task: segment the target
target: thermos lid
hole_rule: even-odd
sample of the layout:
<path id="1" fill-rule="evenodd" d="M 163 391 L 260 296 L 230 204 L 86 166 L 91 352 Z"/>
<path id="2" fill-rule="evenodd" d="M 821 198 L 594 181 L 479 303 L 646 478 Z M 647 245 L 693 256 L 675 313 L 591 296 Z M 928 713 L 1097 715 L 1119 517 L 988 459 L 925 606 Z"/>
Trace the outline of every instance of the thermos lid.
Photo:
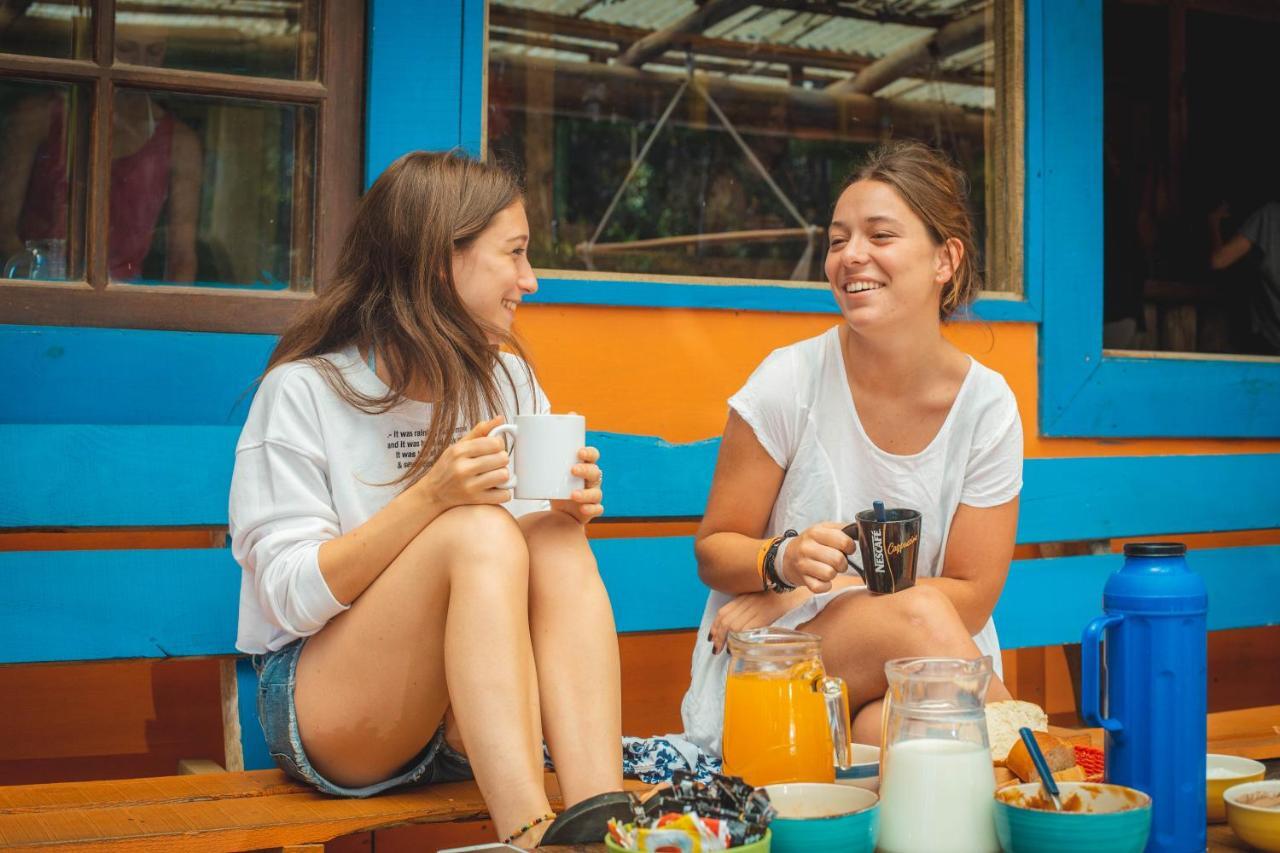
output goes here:
<path id="1" fill-rule="evenodd" d="M 1207 606 L 1206 588 L 1203 579 L 1189 568 L 1185 559 L 1186 547 L 1182 542 L 1125 544 L 1125 561 L 1121 569 L 1110 576 L 1104 588 L 1104 607 L 1109 613 L 1122 612 L 1136 614 L 1190 615 L 1204 613 Z"/>
<path id="2" fill-rule="evenodd" d="M 1180 556 L 1186 554 L 1186 547 L 1184 543 L 1170 542 L 1156 542 L 1154 543 L 1125 543 L 1124 548 L 1124 556 L 1154 557 L 1161 556 Z"/>

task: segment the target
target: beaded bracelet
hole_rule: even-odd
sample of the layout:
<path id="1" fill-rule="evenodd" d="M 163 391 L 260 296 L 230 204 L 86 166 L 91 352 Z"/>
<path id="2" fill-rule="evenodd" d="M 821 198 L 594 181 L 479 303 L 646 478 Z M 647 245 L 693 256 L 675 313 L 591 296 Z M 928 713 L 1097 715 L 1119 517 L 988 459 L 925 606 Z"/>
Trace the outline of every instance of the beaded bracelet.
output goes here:
<path id="1" fill-rule="evenodd" d="M 794 529 L 787 529 L 783 535 L 774 539 L 771 543 L 764 562 L 764 573 L 766 588 L 776 593 L 788 592 L 797 588 L 783 579 L 777 569 L 776 558 L 779 548 L 784 541 L 798 535 Z"/>
<path id="2" fill-rule="evenodd" d="M 538 825 L 551 820 L 554 820 L 555 816 L 552 812 L 536 818 L 530 822 L 522 826 L 516 831 L 502 840 L 501 844 L 511 844 L 514 840 Z"/>

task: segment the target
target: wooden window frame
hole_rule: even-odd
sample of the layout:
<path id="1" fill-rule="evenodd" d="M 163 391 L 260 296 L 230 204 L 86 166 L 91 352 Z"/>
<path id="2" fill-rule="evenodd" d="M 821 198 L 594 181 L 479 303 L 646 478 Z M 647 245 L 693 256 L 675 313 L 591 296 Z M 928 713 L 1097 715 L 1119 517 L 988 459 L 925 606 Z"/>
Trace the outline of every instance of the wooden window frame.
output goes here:
<path id="1" fill-rule="evenodd" d="M 292 246 L 299 249 L 290 282 L 308 278 L 317 289 L 334 265 L 361 190 L 365 4 L 343 0 L 317 0 L 321 26 L 315 80 L 290 80 L 132 65 L 115 62 L 115 0 L 95 0 L 92 11 L 92 59 L 64 59 L 0 53 L 0 77 L 88 86 L 93 103 L 89 148 L 87 200 L 84 206 L 85 272 L 78 281 L 48 282 L 0 278 L 0 323 L 164 329 L 278 334 L 313 291 L 287 290 L 256 293 L 228 288 L 110 282 L 108 268 L 111 113 L 117 86 L 140 87 L 188 95 L 230 97 L 311 108 L 315 118 L 296 137 Z M 73 231 L 81 216 L 73 205 Z"/>

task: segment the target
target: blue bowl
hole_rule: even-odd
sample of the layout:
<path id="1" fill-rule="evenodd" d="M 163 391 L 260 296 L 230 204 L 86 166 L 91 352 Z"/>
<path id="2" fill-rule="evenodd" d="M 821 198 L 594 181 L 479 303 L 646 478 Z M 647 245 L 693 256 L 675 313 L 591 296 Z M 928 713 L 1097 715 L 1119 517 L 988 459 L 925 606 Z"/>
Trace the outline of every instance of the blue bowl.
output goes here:
<path id="1" fill-rule="evenodd" d="M 1151 799 L 1145 793 L 1118 785 L 1071 782 L 1058 782 L 1065 811 L 1056 813 L 1041 797 L 1039 782 L 1006 787 L 996 794 L 995 819 L 997 837 L 1005 853 L 1141 853 L 1145 848 L 1150 830 L 1151 816 Z M 1035 806 L 1048 806 L 1047 811 Z"/>
<path id="2" fill-rule="evenodd" d="M 831 783 L 791 783 L 764 787 L 779 814 L 771 823 L 773 853 L 870 853 L 874 851 L 878 830 L 879 799 L 877 794 L 863 788 Z"/>

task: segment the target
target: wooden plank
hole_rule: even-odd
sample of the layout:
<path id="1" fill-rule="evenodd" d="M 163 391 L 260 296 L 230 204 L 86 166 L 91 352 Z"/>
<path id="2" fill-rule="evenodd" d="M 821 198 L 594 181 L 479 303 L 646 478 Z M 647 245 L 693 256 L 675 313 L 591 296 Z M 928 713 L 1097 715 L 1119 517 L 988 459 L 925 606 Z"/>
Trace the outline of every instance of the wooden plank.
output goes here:
<path id="1" fill-rule="evenodd" d="M 227 499 L 239 426 L 187 425 L 0 424 L 0 446 L 5 446 L 10 464 L 0 467 L 0 527 L 124 527 L 226 525 Z M 1018 535 L 1021 544 L 1170 533 L 1274 528 L 1280 518 L 1280 454 L 1209 455 L 1026 459 Z M 698 518 L 704 510 L 720 439 L 673 444 L 656 437 L 592 431 L 587 439 L 600 450 L 609 475 L 605 509 L 611 519 Z M 1233 500 L 1205 502 L 1202 495 L 1233 494 Z"/>
<path id="2" fill-rule="evenodd" d="M 0 845 L 12 850 L 55 846 L 60 850 L 140 851 L 195 850 L 237 850 L 319 842 L 355 832 L 408 823 L 427 823 L 484 817 L 488 813 L 474 783 L 464 782 L 410 788 L 366 799 L 330 798 L 288 780 L 280 770 L 0 788 Z M 546 785 L 554 809 L 563 806 L 554 774 L 546 774 Z M 628 782 L 630 790 L 644 790 L 647 786 Z"/>
<path id="3" fill-rule="evenodd" d="M 0 577 L 6 578 L 5 618 L 0 619 L 0 663 L 233 654 L 240 572 L 225 549 L 92 552 L 0 552 Z M 707 594 L 697 577 L 691 537 L 591 540 L 621 632 L 686 629 L 698 626 Z M 1107 555 L 1015 561 L 994 615 L 1004 649 L 1077 642 L 1086 622 L 1101 611 L 1102 585 L 1123 561 L 1121 555 Z M 1280 545 L 1192 550 L 1188 562 L 1205 577 L 1210 597 L 1209 628 L 1215 630 L 1280 624 L 1275 588 L 1280 587 Z"/>

